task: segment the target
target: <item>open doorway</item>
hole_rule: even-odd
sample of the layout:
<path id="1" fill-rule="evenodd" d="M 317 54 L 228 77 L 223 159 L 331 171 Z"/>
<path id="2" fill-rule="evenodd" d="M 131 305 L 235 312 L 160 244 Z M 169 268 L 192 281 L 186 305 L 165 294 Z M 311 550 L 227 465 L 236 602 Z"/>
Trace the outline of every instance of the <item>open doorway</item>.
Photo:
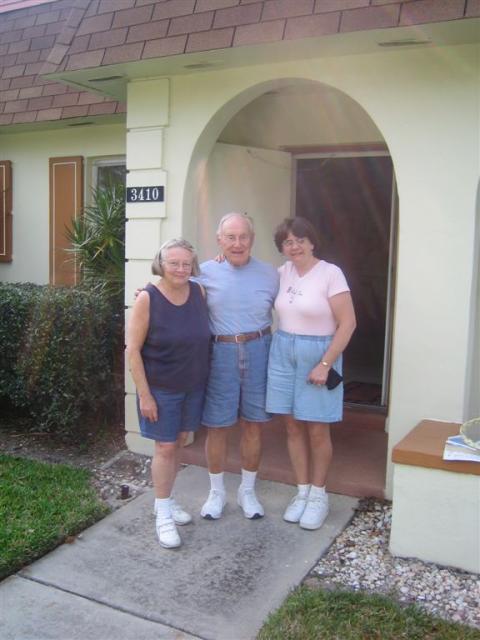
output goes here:
<path id="1" fill-rule="evenodd" d="M 255 257 L 275 265 L 284 263 L 271 238 L 276 227 L 285 218 L 297 214 L 311 218 L 325 240 L 323 257 L 339 265 L 345 272 L 351 286 L 359 317 L 359 327 L 355 339 L 345 357 L 345 373 L 348 386 L 343 421 L 332 429 L 334 456 L 328 479 L 328 490 L 346 495 L 383 497 L 388 446 L 387 417 L 392 302 L 394 298 L 392 275 L 395 263 L 395 189 L 392 164 L 386 142 L 370 116 L 349 96 L 325 85 L 284 80 L 242 107 L 218 132 L 213 121 L 207 153 L 204 138 L 192 158 L 185 210 L 184 231 L 195 239 L 202 261 L 216 254 L 215 231 L 221 214 L 232 210 L 248 212 L 256 222 Z M 260 474 L 262 478 L 295 484 L 295 479 L 288 457 L 284 424 L 277 418 L 262 427 L 263 453 Z M 182 450 L 182 462 L 204 465 L 204 433 L 201 429 L 193 445 Z M 239 472 L 239 426 L 230 431 L 232 440 L 226 470 Z M 364 219 L 365 210 L 371 218 L 367 224 Z M 366 399 L 364 391 L 372 392 Z"/>
<path id="2" fill-rule="evenodd" d="M 386 412 L 388 400 L 389 368 L 391 336 L 391 311 L 393 296 L 393 281 L 396 196 L 392 161 L 387 151 L 343 151 L 301 154 L 295 156 L 294 212 L 307 218 L 317 227 L 322 242 L 321 257 L 338 265 L 345 274 L 350 286 L 357 316 L 357 329 L 344 355 L 345 404 L 375 407 Z"/>

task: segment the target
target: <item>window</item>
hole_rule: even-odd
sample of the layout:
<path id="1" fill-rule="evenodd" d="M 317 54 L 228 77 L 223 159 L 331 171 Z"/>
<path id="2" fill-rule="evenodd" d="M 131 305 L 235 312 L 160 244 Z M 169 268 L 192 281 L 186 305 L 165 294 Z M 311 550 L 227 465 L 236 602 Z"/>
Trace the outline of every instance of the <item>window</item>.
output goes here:
<path id="1" fill-rule="evenodd" d="M 126 169 L 125 158 L 121 157 L 112 157 L 110 158 L 100 158 L 91 160 L 91 184 L 92 188 L 101 188 L 108 184 L 117 183 L 125 184 L 126 180 Z"/>

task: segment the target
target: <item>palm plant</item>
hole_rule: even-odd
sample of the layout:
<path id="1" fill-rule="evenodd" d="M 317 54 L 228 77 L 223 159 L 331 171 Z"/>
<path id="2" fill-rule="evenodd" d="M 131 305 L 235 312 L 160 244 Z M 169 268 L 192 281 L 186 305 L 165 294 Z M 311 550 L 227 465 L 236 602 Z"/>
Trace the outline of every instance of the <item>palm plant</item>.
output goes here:
<path id="1" fill-rule="evenodd" d="M 66 231 L 67 237 L 71 245 L 70 252 L 74 253 L 79 267 L 82 284 L 86 287 L 103 290 L 108 296 L 117 297 L 122 296 L 124 285 L 125 234 L 125 188 L 123 184 L 113 183 L 92 190 L 92 204 L 85 208 L 82 216 L 72 221 L 71 228 Z"/>

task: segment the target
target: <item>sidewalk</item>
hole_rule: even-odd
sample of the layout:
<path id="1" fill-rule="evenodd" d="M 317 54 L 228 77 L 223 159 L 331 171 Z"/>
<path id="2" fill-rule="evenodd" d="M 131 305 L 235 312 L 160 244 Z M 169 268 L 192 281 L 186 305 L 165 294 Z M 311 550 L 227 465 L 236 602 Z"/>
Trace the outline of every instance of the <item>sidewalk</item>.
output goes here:
<path id="1" fill-rule="evenodd" d="M 270 612 L 278 608 L 290 591 L 297 585 L 351 519 L 357 499 L 330 494 L 331 511 L 325 525 L 318 531 L 305 531 L 282 520 L 282 512 L 295 490 L 291 486 L 265 481 L 258 481 L 257 492 L 266 509 L 266 518 L 252 521 L 245 519 L 236 503 L 236 491 L 240 476 L 226 473 L 228 503 L 221 521 L 205 521 L 198 515 L 208 490 L 208 478 L 205 469 L 190 465 L 179 473 L 176 485 L 177 498 L 194 516 L 194 524 L 179 528 L 184 544 L 177 550 L 164 550 L 158 544 L 154 529 L 153 492 L 142 495 L 87 530 L 72 544 L 65 544 L 15 575 L 0 583 L 0 624 L 2 640 L 174 640 L 199 638 L 206 640 L 250 640 L 254 638 Z"/>

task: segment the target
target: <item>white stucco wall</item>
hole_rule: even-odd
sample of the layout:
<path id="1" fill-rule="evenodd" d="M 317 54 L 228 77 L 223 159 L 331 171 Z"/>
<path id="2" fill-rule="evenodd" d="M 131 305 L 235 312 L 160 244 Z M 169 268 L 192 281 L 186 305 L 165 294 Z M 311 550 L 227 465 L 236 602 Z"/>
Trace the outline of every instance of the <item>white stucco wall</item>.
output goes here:
<path id="1" fill-rule="evenodd" d="M 451 472 L 437 469 L 428 469 L 396 463 L 394 471 L 394 487 L 392 517 L 392 531 L 390 541 L 390 549 L 393 554 L 404 557 L 418 557 L 424 561 L 438 563 L 463 569 L 475 573 L 480 572 L 480 477 L 476 475 Z"/>
<path id="2" fill-rule="evenodd" d="M 382 135 L 372 120 L 364 115 L 359 117 L 359 106 L 354 100 L 325 85 L 316 83 L 309 86 L 290 87 L 286 90 L 281 89 L 264 94 L 244 107 L 227 125 L 219 138 L 222 142 L 276 149 L 280 145 L 286 147 L 290 146 L 333 145 L 361 143 L 383 142 Z"/>
<path id="3" fill-rule="evenodd" d="M 87 163 L 89 159 L 101 156 L 124 156 L 126 152 L 125 141 L 125 125 L 98 125 L 34 132 L 19 133 L 0 136 L 0 159 L 12 161 L 13 185 L 13 262 L 0 264 L 0 281 L 9 282 L 33 282 L 39 284 L 49 283 L 49 157 L 81 156 L 85 158 L 85 180 L 88 190 L 90 181 L 87 172 Z"/>
<path id="4" fill-rule="evenodd" d="M 193 240 L 198 248 L 200 260 L 212 258 L 217 253 L 216 234 L 219 219 L 226 213 L 233 211 L 246 212 L 254 219 L 256 234 L 253 252 L 256 257 L 279 266 L 283 261 L 272 240 L 272 231 L 283 219 L 291 214 L 291 155 L 284 152 L 217 143 L 208 160 L 205 178 L 200 186 L 195 215 L 197 229 Z"/>
<path id="5" fill-rule="evenodd" d="M 478 47 L 473 45 L 454 47 L 385 51 L 374 54 L 282 62 L 172 77 L 170 83 L 170 117 L 164 133 L 162 167 L 168 174 L 168 198 L 160 232 L 161 240 L 182 233 L 190 237 L 196 233 L 195 204 L 211 151 L 221 131 L 241 108 L 266 91 L 280 84 L 304 79 L 324 83 L 345 93 L 363 107 L 381 132 L 391 152 L 397 179 L 400 203 L 397 274 L 389 422 L 389 449 L 422 418 L 462 422 L 466 414 L 465 396 L 468 353 L 471 337 L 472 280 L 474 269 L 474 228 L 479 159 L 478 124 L 479 106 Z M 389 464 L 387 493 L 391 493 L 391 468 Z"/>

